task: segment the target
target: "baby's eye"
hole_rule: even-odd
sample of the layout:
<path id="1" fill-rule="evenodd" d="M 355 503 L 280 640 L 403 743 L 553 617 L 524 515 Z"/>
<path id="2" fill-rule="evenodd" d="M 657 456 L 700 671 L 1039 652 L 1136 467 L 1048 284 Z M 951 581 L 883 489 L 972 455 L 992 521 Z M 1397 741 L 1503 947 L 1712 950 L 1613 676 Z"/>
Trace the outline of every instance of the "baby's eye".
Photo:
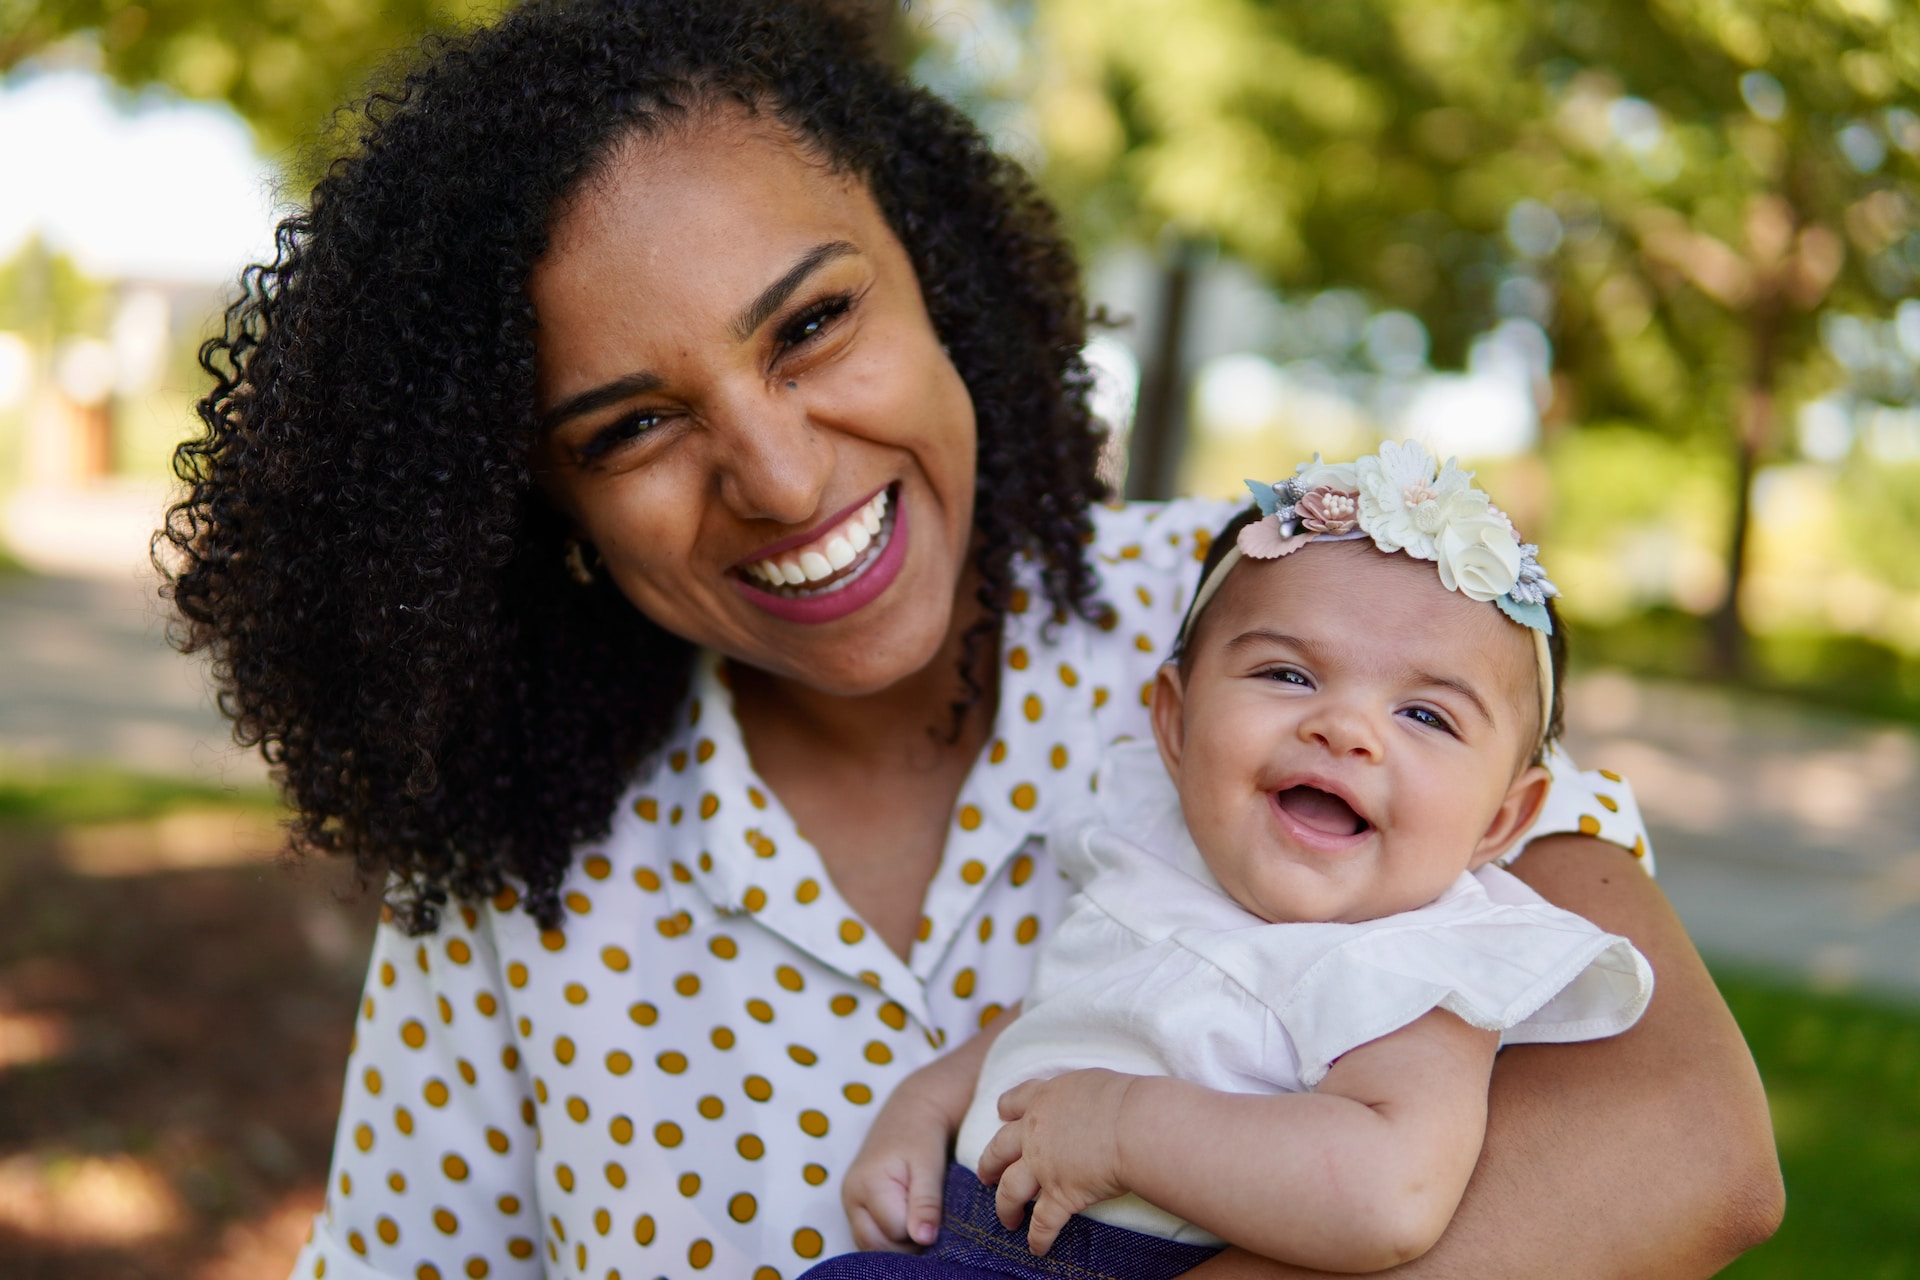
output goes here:
<path id="1" fill-rule="evenodd" d="M 1403 713 L 1417 722 L 1432 728 L 1452 734 L 1452 727 L 1445 719 L 1430 709 L 1423 707 L 1410 707 Z"/>
<path id="2" fill-rule="evenodd" d="M 1295 685 L 1301 687 L 1311 687 L 1311 682 L 1305 674 L 1292 668 L 1276 668 L 1264 672 L 1265 677 L 1276 682 Z"/>

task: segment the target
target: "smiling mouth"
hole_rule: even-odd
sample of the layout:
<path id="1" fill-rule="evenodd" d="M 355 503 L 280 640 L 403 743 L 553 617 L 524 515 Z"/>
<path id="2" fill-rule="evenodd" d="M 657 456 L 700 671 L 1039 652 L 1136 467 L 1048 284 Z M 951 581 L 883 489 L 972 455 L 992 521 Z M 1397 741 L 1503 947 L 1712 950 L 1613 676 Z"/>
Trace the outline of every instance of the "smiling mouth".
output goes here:
<path id="1" fill-rule="evenodd" d="M 1370 829 L 1370 823 L 1356 812 L 1346 800 L 1318 788 L 1300 785 L 1275 793 L 1275 803 L 1303 827 L 1332 836 L 1356 836 Z"/>
<path id="2" fill-rule="evenodd" d="M 786 599 L 805 599 L 840 591 L 862 577 L 878 561 L 891 540 L 895 528 L 894 487 L 889 485 L 835 526 L 810 542 L 740 566 L 734 571 L 754 588 Z"/>

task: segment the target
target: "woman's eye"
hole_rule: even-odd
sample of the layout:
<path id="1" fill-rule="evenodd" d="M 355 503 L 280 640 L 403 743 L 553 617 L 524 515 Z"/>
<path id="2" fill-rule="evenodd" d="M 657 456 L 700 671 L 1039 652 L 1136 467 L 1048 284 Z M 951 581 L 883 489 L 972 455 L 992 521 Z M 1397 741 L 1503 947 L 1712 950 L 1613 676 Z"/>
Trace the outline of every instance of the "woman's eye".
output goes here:
<path id="1" fill-rule="evenodd" d="M 660 414 L 650 411 L 640 411 L 624 415 L 598 429 L 577 451 L 581 463 L 592 463 L 656 427 L 660 420 Z"/>
<path id="2" fill-rule="evenodd" d="M 836 295 L 810 305 L 783 324 L 777 332 L 776 339 L 781 349 L 789 349 L 803 344 L 820 335 L 851 308 L 851 295 Z"/>

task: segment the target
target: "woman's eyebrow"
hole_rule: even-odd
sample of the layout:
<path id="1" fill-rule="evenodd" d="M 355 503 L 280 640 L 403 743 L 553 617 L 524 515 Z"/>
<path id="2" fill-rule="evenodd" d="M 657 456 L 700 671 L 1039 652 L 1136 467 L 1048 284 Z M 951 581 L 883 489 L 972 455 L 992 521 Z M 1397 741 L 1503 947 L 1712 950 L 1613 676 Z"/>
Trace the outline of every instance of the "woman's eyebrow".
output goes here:
<path id="1" fill-rule="evenodd" d="M 737 342 L 746 340 L 791 297 L 813 272 L 840 257 L 859 254 L 860 250 L 850 242 L 838 241 L 820 244 L 803 255 L 793 266 L 752 300 L 727 327 Z M 542 415 L 538 424 L 539 435 L 547 435 L 565 420 L 615 404 L 625 399 L 658 389 L 665 382 L 659 375 L 643 371 L 629 374 L 568 398 Z"/>
<path id="2" fill-rule="evenodd" d="M 780 308 L 812 273 L 828 263 L 844 256 L 859 254 L 859 249 L 849 241 L 835 241 L 821 244 L 805 253 L 785 274 L 768 286 L 738 314 L 729 326 L 729 332 L 736 341 L 745 341 Z"/>

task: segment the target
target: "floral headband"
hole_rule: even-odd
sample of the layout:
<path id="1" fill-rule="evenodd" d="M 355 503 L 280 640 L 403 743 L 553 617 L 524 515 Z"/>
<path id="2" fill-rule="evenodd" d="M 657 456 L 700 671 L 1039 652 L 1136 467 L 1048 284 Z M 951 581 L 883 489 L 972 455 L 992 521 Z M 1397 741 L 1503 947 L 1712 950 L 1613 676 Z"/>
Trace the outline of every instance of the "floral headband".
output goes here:
<path id="1" fill-rule="evenodd" d="M 1521 542 L 1512 522 L 1451 458 L 1442 465 L 1422 443 L 1387 441 L 1378 452 L 1350 463 L 1326 464 L 1317 452 L 1312 461 L 1298 465 L 1294 476 L 1272 484 L 1246 481 L 1263 518 L 1242 528 L 1237 539 L 1199 587 L 1179 635 L 1182 644 L 1233 566 L 1244 556 L 1264 560 L 1287 555 L 1316 540 L 1343 541 L 1370 538 L 1380 551 L 1436 562 L 1442 584 L 1475 600 L 1494 603 L 1507 617 L 1531 630 L 1539 671 L 1542 742 L 1551 720 L 1554 686 L 1546 600 L 1560 594 L 1537 561 L 1538 546 Z"/>

